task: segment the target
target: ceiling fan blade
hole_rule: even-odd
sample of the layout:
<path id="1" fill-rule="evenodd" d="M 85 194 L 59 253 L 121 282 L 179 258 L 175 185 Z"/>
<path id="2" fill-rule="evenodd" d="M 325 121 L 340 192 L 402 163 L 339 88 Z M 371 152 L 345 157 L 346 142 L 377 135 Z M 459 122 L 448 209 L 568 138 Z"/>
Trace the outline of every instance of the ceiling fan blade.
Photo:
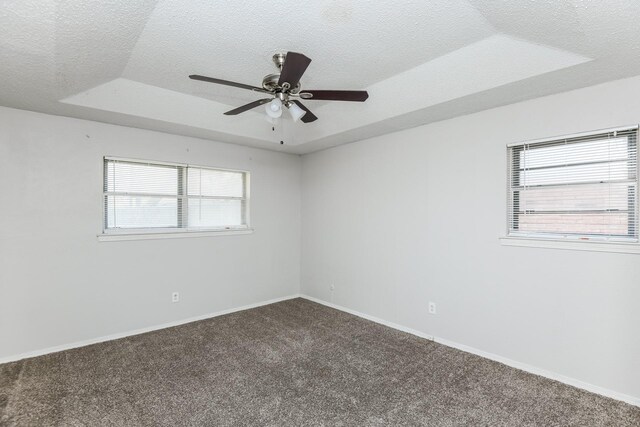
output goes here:
<path id="1" fill-rule="evenodd" d="M 296 86 L 312 60 L 302 54 L 295 52 L 288 52 L 279 77 L 278 85 L 282 86 L 285 82 L 289 83 L 291 88 L 297 87 Z"/>
<path id="2" fill-rule="evenodd" d="M 272 93 L 263 88 L 253 86 L 235 82 L 214 78 L 205 76 L 197 75 L 190 75 L 189 78 L 195 80 L 213 83 L 235 87 L 265 93 Z"/>
<path id="3" fill-rule="evenodd" d="M 271 98 L 267 98 L 265 99 L 261 99 L 242 106 L 226 112 L 225 111 L 224 115 L 236 115 L 254 108 L 267 103 L 271 101 L 273 99 Z"/>
<path id="4" fill-rule="evenodd" d="M 318 119 L 310 110 L 299 101 L 297 100 L 292 101 L 307 113 L 299 119 L 303 122 L 306 123 L 312 122 Z"/>
<path id="5" fill-rule="evenodd" d="M 369 95 L 366 91 L 332 90 L 304 90 L 298 95 L 303 99 L 319 100 L 342 101 L 349 101 L 362 102 L 366 101 Z"/>

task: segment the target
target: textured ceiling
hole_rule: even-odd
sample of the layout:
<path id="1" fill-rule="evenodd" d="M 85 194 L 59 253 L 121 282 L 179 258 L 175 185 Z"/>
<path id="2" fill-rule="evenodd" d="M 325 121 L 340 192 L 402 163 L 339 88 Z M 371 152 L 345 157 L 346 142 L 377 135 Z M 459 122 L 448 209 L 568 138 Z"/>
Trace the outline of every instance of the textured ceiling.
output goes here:
<path id="1" fill-rule="evenodd" d="M 364 0 L 322 0 L 303 4 L 291 0 L 216 2 L 201 0 L 143 1 L 107 0 L 3 0 L 0 4 L 0 105 L 183 134 L 297 153 L 303 153 L 512 102 L 620 78 L 640 74 L 640 28 L 635 21 L 640 12 L 639 0 L 530 0 L 411 0 L 400 2 L 372 2 Z M 272 53 L 289 50 L 303 52 L 313 60 L 301 82 L 306 89 L 368 89 L 371 98 L 365 103 L 304 101 L 320 119 L 310 125 L 284 120 L 274 133 L 258 108 L 237 117 L 222 116 L 224 111 L 259 98 L 254 92 L 188 80 L 188 74 L 203 74 L 259 86 L 263 75 L 276 71 L 270 59 Z"/>

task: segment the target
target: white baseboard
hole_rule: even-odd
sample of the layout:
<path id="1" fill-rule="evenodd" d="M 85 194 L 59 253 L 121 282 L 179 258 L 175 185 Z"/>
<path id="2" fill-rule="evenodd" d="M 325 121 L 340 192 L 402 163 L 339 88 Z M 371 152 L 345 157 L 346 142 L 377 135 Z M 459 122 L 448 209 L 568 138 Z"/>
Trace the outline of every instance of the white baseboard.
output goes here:
<path id="1" fill-rule="evenodd" d="M 181 325 L 224 315 L 271 304 L 300 297 L 299 293 L 287 296 L 273 299 L 256 303 L 228 309 L 216 312 L 165 323 L 148 327 L 118 333 L 56 346 L 0 358 L 0 364 L 11 362 L 43 355 L 86 346 L 136 335 Z"/>
<path id="2" fill-rule="evenodd" d="M 507 365 L 508 366 L 557 381 L 594 393 L 631 404 L 640 407 L 640 397 L 636 397 L 621 393 L 566 376 L 540 368 L 491 353 L 431 335 L 366 314 L 332 303 L 321 300 L 301 293 L 300 297 L 365 319 L 423 338 L 431 340 L 446 346 L 450 347 Z"/>
<path id="3" fill-rule="evenodd" d="M 94 344 L 118 339 L 198 321 L 275 303 L 300 297 L 386 326 L 398 330 L 482 357 L 534 374 L 554 380 L 591 392 L 618 400 L 640 407 L 640 398 L 621 393 L 572 378 L 553 372 L 468 346 L 434 336 L 373 316 L 303 294 L 295 294 L 273 299 L 180 320 L 138 329 L 85 340 L 56 346 L 1 358 L 0 364 L 6 363 Z"/>
<path id="4" fill-rule="evenodd" d="M 341 306 L 312 297 L 307 295 L 301 294 L 300 297 L 308 300 L 314 302 L 363 318 L 389 327 L 398 330 L 423 338 L 434 341 L 434 337 L 432 335 L 426 334 L 417 330 L 406 327 L 366 314 Z"/>

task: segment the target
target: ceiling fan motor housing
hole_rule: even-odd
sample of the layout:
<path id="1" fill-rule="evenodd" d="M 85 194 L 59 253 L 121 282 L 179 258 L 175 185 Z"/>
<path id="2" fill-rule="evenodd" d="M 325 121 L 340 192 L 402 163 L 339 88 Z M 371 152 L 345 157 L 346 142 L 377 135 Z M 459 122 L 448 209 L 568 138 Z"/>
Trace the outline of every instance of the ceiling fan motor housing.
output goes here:
<path id="1" fill-rule="evenodd" d="M 274 74 L 269 74 L 264 77 L 262 83 L 263 88 L 269 91 L 280 92 L 284 89 L 277 85 L 280 77 L 280 73 L 272 73 Z M 295 94 L 300 91 L 300 82 L 293 88 L 288 90 L 289 93 Z"/>
<path id="2" fill-rule="evenodd" d="M 285 89 L 279 86 L 278 83 L 280 76 L 280 72 L 266 75 L 263 79 L 262 84 L 263 88 L 270 91 L 278 92 L 285 91 L 289 93 L 295 94 L 300 91 L 300 83 L 298 82 L 294 88 Z M 273 62 L 280 71 L 285 63 L 286 57 L 286 53 L 276 53 L 272 58 Z"/>

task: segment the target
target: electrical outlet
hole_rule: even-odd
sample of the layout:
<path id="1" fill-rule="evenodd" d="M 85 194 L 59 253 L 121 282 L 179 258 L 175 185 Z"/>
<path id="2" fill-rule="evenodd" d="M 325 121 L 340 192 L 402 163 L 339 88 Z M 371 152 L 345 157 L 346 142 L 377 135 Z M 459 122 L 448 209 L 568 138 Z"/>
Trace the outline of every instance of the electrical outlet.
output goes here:
<path id="1" fill-rule="evenodd" d="M 180 301 L 180 296 L 179 292 L 173 292 L 172 295 L 172 303 L 176 303 Z"/>
<path id="2" fill-rule="evenodd" d="M 434 302 L 429 302 L 428 305 L 428 310 L 429 314 L 435 315 L 437 312 L 436 307 L 436 303 Z"/>
<path id="3" fill-rule="evenodd" d="M 335 285 L 331 284 L 330 287 L 330 291 L 334 291 L 335 289 Z"/>

